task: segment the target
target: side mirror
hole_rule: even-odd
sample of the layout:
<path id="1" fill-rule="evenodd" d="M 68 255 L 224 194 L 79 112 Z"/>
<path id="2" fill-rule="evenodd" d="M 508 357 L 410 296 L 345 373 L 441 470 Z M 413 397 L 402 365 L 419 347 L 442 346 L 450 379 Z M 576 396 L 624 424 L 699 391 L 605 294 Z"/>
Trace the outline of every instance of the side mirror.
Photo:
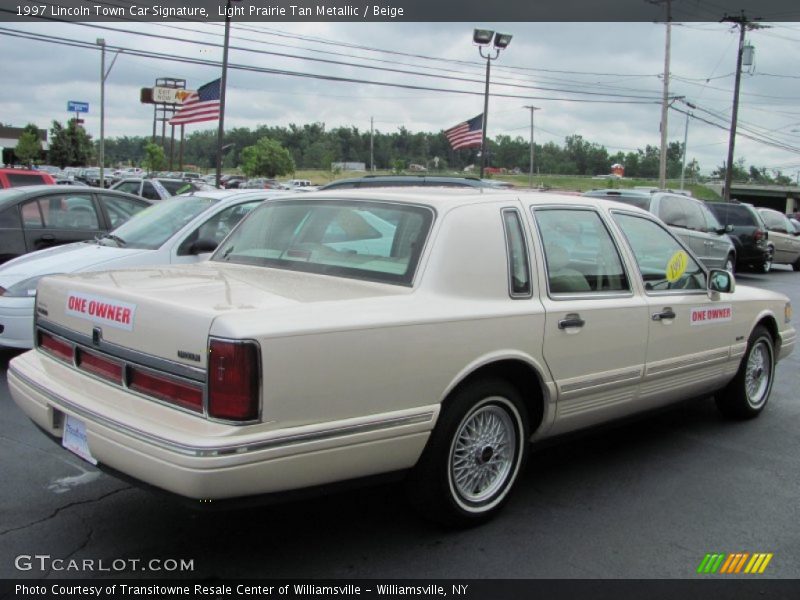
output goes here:
<path id="1" fill-rule="evenodd" d="M 218 242 L 210 239 L 199 239 L 190 245 L 189 254 L 193 255 L 197 255 L 205 253 L 210 253 L 214 251 L 218 247 Z"/>
<path id="2" fill-rule="evenodd" d="M 720 293 L 733 293 L 735 290 L 735 280 L 733 274 L 728 271 L 721 269 L 711 269 L 708 276 L 707 285 L 707 290 L 711 299 L 717 299 Z"/>

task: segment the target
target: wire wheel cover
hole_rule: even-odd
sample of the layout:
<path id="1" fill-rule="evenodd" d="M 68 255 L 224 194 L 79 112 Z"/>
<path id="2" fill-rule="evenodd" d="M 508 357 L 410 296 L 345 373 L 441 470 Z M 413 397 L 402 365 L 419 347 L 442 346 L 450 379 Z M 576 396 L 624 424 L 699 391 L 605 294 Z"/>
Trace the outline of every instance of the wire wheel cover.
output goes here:
<path id="1" fill-rule="evenodd" d="M 757 407 L 763 403 L 766 399 L 770 384 L 772 356 L 766 342 L 762 339 L 757 342 L 750 352 L 747 360 L 747 364 L 745 376 L 745 387 L 748 400 L 752 407 Z"/>
<path id="2" fill-rule="evenodd" d="M 485 404 L 464 419 L 456 435 L 452 446 L 450 460 L 450 476 L 456 492 L 467 502 L 477 504 L 491 499 L 505 488 L 516 460 L 518 442 L 515 425 L 507 410 L 496 404 Z"/>

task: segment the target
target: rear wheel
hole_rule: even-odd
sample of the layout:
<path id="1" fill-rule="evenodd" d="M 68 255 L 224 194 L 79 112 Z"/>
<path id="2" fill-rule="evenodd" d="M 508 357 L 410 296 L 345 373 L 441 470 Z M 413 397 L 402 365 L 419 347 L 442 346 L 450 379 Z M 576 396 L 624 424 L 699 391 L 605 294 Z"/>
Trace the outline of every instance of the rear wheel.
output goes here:
<path id="1" fill-rule="evenodd" d="M 762 273 L 767 273 L 771 271 L 772 265 L 773 260 L 774 248 L 770 246 L 767 250 L 764 260 L 759 269 Z"/>
<path id="2" fill-rule="evenodd" d="M 735 271 L 735 266 L 736 262 L 733 254 L 729 254 L 726 259 L 724 266 L 724 270 L 734 273 Z"/>
<path id="3" fill-rule="evenodd" d="M 800 271 L 800 256 L 793 264 L 792 262 L 792 267 L 794 271 Z"/>
<path id="4" fill-rule="evenodd" d="M 425 516 L 446 525 L 465 526 L 481 523 L 493 516 L 505 502 L 525 460 L 528 448 L 528 419 L 527 412 L 516 389 L 503 380 L 491 378 L 479 380 L 460 389 L 445 404 L 442 415 L 420 460 L 408 478 L 407 487 L 411 501 Z"/>
<path id="5" fill-rule="evenodd" d="M 745 356 L 742 361 L 735 377 L 721 393 L 716 396 L 716 403 L 720 411 L 727 417 L 739 419 L 746 419 L 758 416 L 766 405 L 771 391 L 773 381 L 775 364 L 774 355 L 774 342 L 768 330 L 762 326 L 757 326 L 753 331 L 749 339 Z"/>

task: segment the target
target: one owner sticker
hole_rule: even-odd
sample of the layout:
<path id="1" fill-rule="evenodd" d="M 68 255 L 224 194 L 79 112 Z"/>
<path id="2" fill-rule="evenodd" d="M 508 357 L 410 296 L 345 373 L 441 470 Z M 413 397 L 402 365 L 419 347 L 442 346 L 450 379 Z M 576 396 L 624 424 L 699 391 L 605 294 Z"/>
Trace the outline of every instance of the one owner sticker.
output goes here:
<path id="1" fill-rule="evenodd" d="M 666 278 L 668 282 L 673 283 L 679 280 L 686 270 L 689 258 L 686 252 L 682 251 L 678 251 L 668 261 L 666 268 Z"/>
<path id="2" fill-rule="evenodd" d="M 732 320 L 732 305 L 717 305 L 719 306 L 696 308 L 690 309 L 690 323 L 692 326 L 723 322 L 728 322 Z"/>
<path id="3" fill-rule="evenodd" d="M 132 331 L 136 305 L 108 298 L 76 292 L 68 292 L 65 314 L 91 321 L 95 323 L 105 324 L 117 328 Z"/>

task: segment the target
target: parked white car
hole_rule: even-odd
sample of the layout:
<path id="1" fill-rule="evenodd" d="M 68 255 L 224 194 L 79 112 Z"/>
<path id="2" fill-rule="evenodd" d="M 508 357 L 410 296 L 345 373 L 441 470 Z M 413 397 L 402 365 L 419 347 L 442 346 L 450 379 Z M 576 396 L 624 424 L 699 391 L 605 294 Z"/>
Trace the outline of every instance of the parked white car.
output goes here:
<path id="1" fill-rule="evenodd" d="M 48 277 L 40 281 L 37 296 L 36 349 L 11 360 L 7 380 L 14 400 L 36 424 L 82 458 L 183 497 L 208 501 L 287 491 L 393 472 L 406 472 L 409 494 L 426 515 L 450 523 L 471 524 L 492 516 L 504 502 L 523 468 L 531 439 L 542 439 L 685 399 L 714 393 L 720 410 L 729 417 L 754 418 L 766 407 L 777 364 L 796 344 L 789 299 L 782 294 L 736 285 L 731 272 L 706 268 L 662 222 L 644 210 L 601 199 L 542 193 L 444 191 L 429 188 L 400 194 L 379 190 L 317 192 L 263 202 L 224 240 L 209 261 L 200 264 Z"/>
<path id="2" fill-rule="evenodd" d="M 216 246 L 240 219 L 264 199 L 277 195 L 273 192 L 237 191 L 204 192 L 167 199 L 143 211 L 120 227 L 96 240 L 64 245 L 27 254 L 0 266 L 0 347 L 33 348 L 33 329 L 34 299 L 37 282 L 49 274 L 72 273 L 164 264 L 184 264 L 206 259 Z"/>

